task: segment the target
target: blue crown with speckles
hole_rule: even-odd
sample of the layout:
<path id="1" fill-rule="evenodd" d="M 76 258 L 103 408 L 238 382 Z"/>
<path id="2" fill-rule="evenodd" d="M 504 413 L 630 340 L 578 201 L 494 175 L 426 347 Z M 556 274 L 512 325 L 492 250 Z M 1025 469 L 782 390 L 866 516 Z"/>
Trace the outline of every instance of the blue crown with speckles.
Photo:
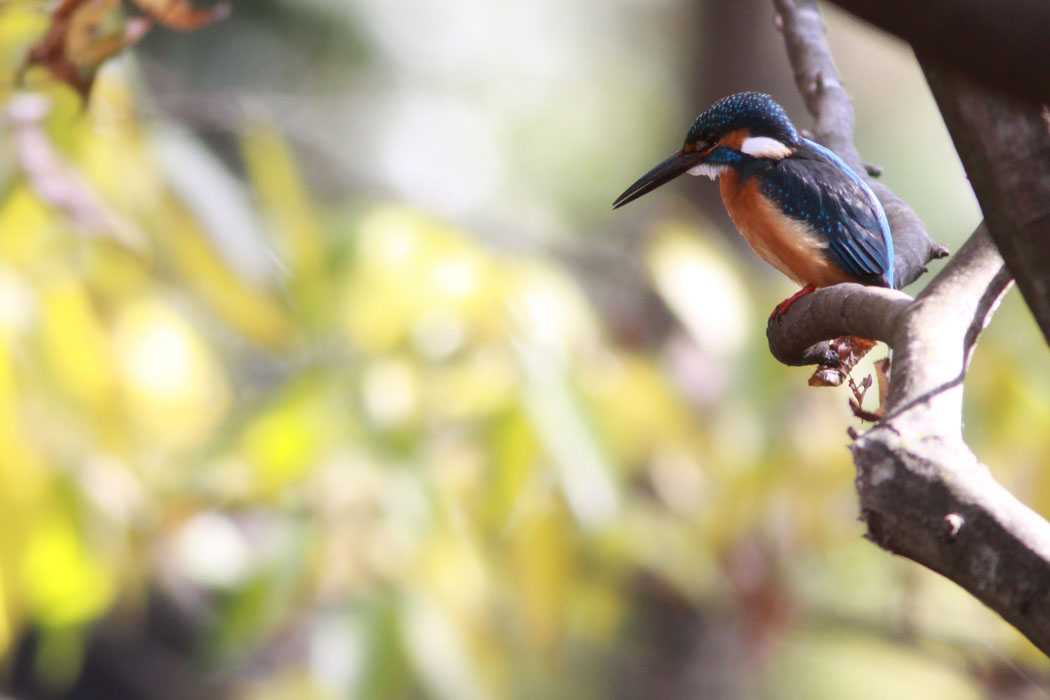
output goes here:
<path id="1" fill-rule="evenodd" d="M 788 145 L 798 145 L 801 139 L 797 131 L 787 116 L 783 108 L 767 94 L 749 91 L 735 94 L 720 99 L 698 117 L 687 134 L 686 144 L 702 141 L 711 141 L 724 134 L 746 127 L 752 136 L 764 136 L 776 139 Z"/>

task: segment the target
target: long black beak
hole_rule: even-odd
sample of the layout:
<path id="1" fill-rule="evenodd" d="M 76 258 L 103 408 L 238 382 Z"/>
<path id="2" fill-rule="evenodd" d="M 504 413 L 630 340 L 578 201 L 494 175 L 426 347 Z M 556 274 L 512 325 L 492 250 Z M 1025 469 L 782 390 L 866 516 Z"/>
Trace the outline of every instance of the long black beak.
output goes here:
<path id="1" fill-rule="evenodd" d="M 616 209 L 634 200 L 676 178 L 702 162 L 706 152 L 696 152 L 686 153 L 680 151 L 662 162 L 640 178 L 616 199 L 612 206 Z"/>

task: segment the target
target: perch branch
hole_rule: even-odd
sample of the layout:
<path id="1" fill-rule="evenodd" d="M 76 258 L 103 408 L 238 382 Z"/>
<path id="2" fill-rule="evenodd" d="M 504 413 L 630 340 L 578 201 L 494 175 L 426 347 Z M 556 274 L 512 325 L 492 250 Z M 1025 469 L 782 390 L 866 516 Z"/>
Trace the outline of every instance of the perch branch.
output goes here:
<path id="1" fill-rule="evenodd" d="M 841 335 L 850 335 L 889 342 L 902 312 L 913 301 L 910 296 L 900 291 L 870 287 L 849 283 L 822 289 L 802 297 L 795 302 L 781 321 L 771 319 L 766 329 L 771 353 L 779 361 L 786 365 L 799 366 L 824 363 L 826 359 L 813 348 L 823 348 L 821 341 Z"/>

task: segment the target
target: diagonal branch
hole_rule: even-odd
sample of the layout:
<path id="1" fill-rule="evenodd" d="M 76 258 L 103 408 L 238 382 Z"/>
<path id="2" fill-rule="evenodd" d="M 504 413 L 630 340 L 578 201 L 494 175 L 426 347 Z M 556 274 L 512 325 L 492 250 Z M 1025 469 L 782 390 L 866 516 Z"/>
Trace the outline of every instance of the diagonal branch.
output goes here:
<path id="1" fill-rule="evenodd" d="M 912 559 L 953 580 L 1006 619 L 1046 653 L 1050 653 L 1050 524 L 1004 489 L 964 444 L 961 433 L 963 380 L 976 340 L 1012 281 L 983 225 L 930 285 L 902 315 L 892 342 L 895 351 L 890 393 L 883 422 L 857 439 L 851 449 L 858 469 L 856 484 L 870 538 L 882 547 Z"/>
<path id="2" fill-rule="evenodd" d="M 846 333 L 887 341 L 895 353 L 885 418 L 850 447 L 857 469 L 856 487 L 869 538 L 889 551 L 906 556 L 955 581 L 1021 631 L 1045 653 L 1050 654 L 1050 524 L 999 485 L 963 442 L 961 432 L 963 383 L 974 345 L 1012 280 L 983 224 L 915 301 L 900 292 L 843 284 L 800 298 L 783 317 L 783 323 L 770 322 L 767 330 L 771 351 L 782 362 L 793 364 L 820 360 L 822 340 Z M 860 160 L 851 144 L 852 114 L 833 67 L 814 0 L 773 0 L 782 19 L 786 45 L 800 88 L 818 123 L 818 136 L 855 165 Z M 929 241 L 911 210 L 887 207 L 896 244 L 902 234 L 906 240 Z M 916 248 L 905 248 L 910 257 Z"/>

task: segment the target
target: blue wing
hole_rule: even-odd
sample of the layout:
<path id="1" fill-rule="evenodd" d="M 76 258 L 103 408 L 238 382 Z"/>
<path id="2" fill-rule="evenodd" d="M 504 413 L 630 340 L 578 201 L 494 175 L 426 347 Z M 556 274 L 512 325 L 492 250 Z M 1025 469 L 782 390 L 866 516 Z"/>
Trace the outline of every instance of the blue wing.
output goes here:
<path id="1" fill-rule="evenodd" d="M 762 192 L 792 217 L 806 222 L 828 241 L 827 253 L 836 264 L 857 280 L 870 284 L 893 287 L 894 251 L 889 224 L 883 207 L 869 186 L 849 166 L 830 150 L 808 139 L 803 139 L 803 144 L 796 152 L 760 174 Z"/>

